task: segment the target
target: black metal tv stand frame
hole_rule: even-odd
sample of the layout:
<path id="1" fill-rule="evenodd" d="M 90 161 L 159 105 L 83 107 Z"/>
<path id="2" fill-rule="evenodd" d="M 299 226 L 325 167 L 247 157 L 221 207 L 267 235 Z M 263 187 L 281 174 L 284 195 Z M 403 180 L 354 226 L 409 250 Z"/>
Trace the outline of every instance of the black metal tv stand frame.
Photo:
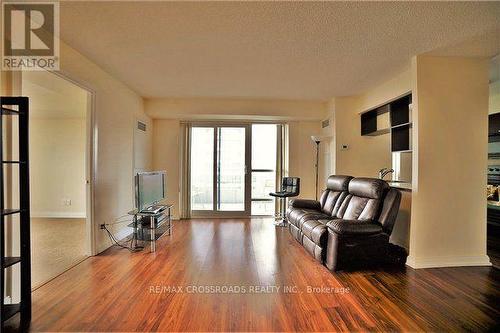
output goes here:
<path id="1" fill-rule="evenodd" d="M 154 213 L 139 211 L 136 209 L 129 212 L 128 214 L 133 216 L 133 222 L 128 226 L 134 229 L 134 233 L 133 238 L 135 241 L 132 246 L 135 248 L 137 245 L 137 241 L 148 242 L 150 243 L 150 248 L 151 252 L 156 252 L 156 241 L 165 234 L 172 235 L 172 218 L 171 211 L 173 206 L 172 204 L 162 205 L 162 207 L 158 212 Z"/>

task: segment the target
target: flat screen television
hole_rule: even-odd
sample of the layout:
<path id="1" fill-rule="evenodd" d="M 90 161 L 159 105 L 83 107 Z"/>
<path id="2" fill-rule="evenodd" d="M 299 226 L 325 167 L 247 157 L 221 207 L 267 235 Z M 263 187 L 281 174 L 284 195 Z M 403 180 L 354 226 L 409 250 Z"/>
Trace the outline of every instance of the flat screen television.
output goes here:
<path id="1" fill-rule="evenodd" d="M 136 199 L 136 206 L 139 211 L 144 211 L 158 203 L 162 200 L 166 198 L 166 171 L 155 171 L 153 172 L 143 172 L 137 173 L 135 177 Z"/>

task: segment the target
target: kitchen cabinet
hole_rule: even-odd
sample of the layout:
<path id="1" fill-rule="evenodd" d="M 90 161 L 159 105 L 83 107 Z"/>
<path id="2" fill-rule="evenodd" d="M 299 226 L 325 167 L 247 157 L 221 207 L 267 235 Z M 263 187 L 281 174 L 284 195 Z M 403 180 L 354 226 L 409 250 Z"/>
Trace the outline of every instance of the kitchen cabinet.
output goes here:
<path id="1" fill-rule="evenodd" d="M 489 143 L 490 142 L 496 142 L 500 141 L 500 113 L 495 113 L 497 114 L 493 114 L 489 115 L 488 130 Z"/>

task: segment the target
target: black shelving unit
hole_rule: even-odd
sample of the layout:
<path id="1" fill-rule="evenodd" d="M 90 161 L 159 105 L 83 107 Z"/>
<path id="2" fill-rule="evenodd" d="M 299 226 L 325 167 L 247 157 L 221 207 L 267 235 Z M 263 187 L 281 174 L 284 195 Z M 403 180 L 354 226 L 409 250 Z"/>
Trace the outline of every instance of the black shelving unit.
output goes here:
<path id="1" fill-rule="evenodd" d="M 409 106 L 412 102 L 412 96 L 411 93 L 394 100 L 374 109 L 365 112 L 361 114 L 361 136 L 375 136 L 387 134 L 391 134 L 391 152 L 406 152 L 411 151 L 411 133 L 412 125 Z M 385 113 L 389 113 L 390 121 L 389 127 L 385 128 L 377 128 L 377 117 Z"/>
<path id="2" fill-rule="evenodd" d="M 1 108 L 0 127 L 0 156 L 2 160 L 2 165 L 0 169 L 0 212 L 1 216 L 0 243 L 1 270 L 0 275 L 0 327 L 3 331 L 5 322 L 16 314 L 20 313 L 19 331 L 27 331 L 31 320 L 31 270 L 30 247 L 30 205 L 29 182 L 29 101 L 27 97 L 0 97 Z M 19 160 L 4 160 L 3 142 L 5 138 L 3 133 L 5 117 L 18 117 L 18 132 Z M 5 169 L 8 165 L 19 168 L 19 207 L 5 207 L 6 192 L 4 181 Z M 5 226 L 7 217 L 19 214 L 20 256 L 6 256 Z M 4 304 L 6 269 L 15 265 L 20 265 L 20 302 L 13 304 Z"/>

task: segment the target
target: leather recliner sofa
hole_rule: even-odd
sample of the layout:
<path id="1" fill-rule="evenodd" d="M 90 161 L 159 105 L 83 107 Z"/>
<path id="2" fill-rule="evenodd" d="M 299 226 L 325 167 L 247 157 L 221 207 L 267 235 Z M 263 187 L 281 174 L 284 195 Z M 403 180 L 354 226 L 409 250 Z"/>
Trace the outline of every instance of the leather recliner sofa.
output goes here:
<path id="1" fill-rule="evenodd" d="M 392 188 L 384 180 L 369 178 L 354 178 L 350 176 L 333 175 L 327 179 L 327 188 L 322 194 L 319 201 L 314 200 L 296 199 L 291 201 L 287 212 L 290 233 L 307 251 L 314 258 L 318 261 L 325 264 L 332 271 L 342 269 L 346 263 L 379 260 L 388 254 L 389 240 L 399 208 L 402 193 Z"/>

